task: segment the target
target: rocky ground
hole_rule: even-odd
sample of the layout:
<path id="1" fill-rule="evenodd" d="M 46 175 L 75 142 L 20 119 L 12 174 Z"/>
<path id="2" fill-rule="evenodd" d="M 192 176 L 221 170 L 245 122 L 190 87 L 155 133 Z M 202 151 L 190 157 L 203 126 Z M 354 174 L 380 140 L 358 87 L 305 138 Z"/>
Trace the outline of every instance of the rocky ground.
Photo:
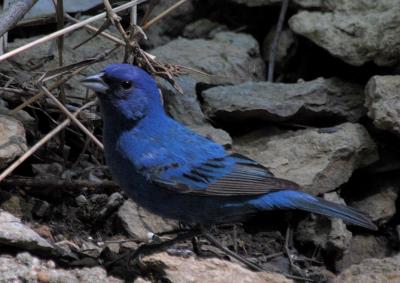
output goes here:
<path id="1" fill-rule="evenodd" d="M 215 228 L 212 233 L 222 244 L 263 268 L 265 272 L 251 271 L 227 256 L 201 237 L 195 243 L 183 242 L 164 252 L 145 257 L 132 263 L 124 256 L 146 242 L 171 238 L 162 232 L 181 228 L 182 224 L 150 214 L 131 201 L 111 182 L 101 151 L 73 124 L 41 147 L 0 184 L 0 282 L 294 282 L 400 282 L 400 216 L 397 212 L 400 183 L 400 152 L 398 146 L 400 134 L 400 17 L 400 7 L 397 0 L 291 0 L 276 53 L 274 81 L 267 81 L 270 53 L 282 0 L 189 1 L 145 31 L 149 39 L 140 43 L 148 52 L 166 63 L 182 65 L 195 70 L 176 78 L 185 95 L 180 95 L 168 81 L 158 78 L 167 110 L 174 118 L 206 136 L 267 166 L 277 176 L 297 182 L 308 192 L 330 200 L 348 204 L 368 214 L 380 229 L 373 232 L 346 225 L 341 221 L 302 213 L 280 212 L 262 213 L 245 222 Z M 59 56 L 54 42 L 39 45 L 0 64 L 0 165 L 3 170 L 65 118 L 51 100 L 43 98 L 19 111 L 11 110 L 38 92 L 35 82 L 44 72 L 58 67 Z M 111 48 L 113 43 L 99 36 L 77 49 L 72 48 L 92 34 L 81 28 L 64 38 L 63 63 L 71 64 L 97 55 Z M 30 26 L 19 26 L 9 33 L 9 50 L 54 31 L 54 23 L 40 22 Z M 80 75 L 63 84 L 67 108 L 73 111 L 91 96 L 78 82 Z M 101 139 L 101 121 L 95 108 L 81 112 L 79 119 Z M 124 52 L 116 52 L 105 61 L 89 67 L 82 75 L 94 73 L 110 62 L 121 62 Z M 177 1 L 167 0 L 158 3 L 148 17 L 156 16 Z M 285 239 L 288 226 L 293 230 L 293 240 L 286 248 Z M 97 13 L 102 9 L 100 5 L 81 16 Z M 146 5 L 141 5 L 138 15 L 143 16 Z"/>

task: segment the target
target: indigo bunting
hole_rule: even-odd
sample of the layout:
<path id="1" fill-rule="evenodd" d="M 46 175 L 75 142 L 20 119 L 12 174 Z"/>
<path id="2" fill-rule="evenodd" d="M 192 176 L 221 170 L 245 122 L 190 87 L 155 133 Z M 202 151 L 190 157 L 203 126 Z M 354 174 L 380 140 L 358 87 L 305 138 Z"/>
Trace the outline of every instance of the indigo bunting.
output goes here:
<path id="1" fill-rule="evenodd" d="M 342 219 L 348 223 L 374 230 L 377 228 L 368 217 L 355 209 L 328 201 L 301 191 L 299 185 L 288 180 L 277 178 L 264 166 L 240 154 L 227 152 L 224 147 L 196 133 L 169 117 L 164 110 L 161 96 L 153 77 L 141 68 L 127 64 L 111 64 L 99 73 L 85 78 L 81 83 L 98 94 L 103 120 L 103 136 L 106 160 L 113 178 L 129 196 L 140 205 L 163 217 L 176 219 L 188 224 L 210 225 L 220 223 L 230 223 L 238 221 L 259 211 L 297 209 Z"/>

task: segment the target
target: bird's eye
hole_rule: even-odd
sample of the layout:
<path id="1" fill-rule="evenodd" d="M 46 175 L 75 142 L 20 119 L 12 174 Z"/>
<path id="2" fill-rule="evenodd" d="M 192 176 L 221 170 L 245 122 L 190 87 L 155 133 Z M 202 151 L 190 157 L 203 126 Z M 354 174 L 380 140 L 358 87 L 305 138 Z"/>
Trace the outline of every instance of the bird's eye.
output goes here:
<path id="1" fill-rule="evenodd" d="M 132 82 L 130 81 L 122 81 L 121 84 L 122 88 L 126 90 L 131 88 L 132 86 Z"/>

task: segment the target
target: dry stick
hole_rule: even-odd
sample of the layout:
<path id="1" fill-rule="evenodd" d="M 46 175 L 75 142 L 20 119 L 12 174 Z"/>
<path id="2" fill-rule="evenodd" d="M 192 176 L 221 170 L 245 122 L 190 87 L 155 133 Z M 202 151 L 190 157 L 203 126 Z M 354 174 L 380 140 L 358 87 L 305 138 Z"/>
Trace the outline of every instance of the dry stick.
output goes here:
<path id="1" fill-rule="evenodd" d="M 87 24 L 106 17 L 106 11 L 95 16 L 89 18 L 85 20 L 60 30 L 41 38 L 15 49 L 0 56 L 0 62 L 4 60 L 14 56 L 20 53 L 37 45 L 51 40 L 65 34 L 69 33 L 86 25 Z M 118 12 L 133 7 L 131 6 L 137 5 L 146 1 L 147 0 L 134 0 L 132 1 L 117 7 L 113 9 L 114 12 Z"/>
<path id="2" fill-rule="evenodd" d="M 22 163 L 34 153 L 42 146 L 63 129 L 70 124 L 71 120 L 71 119 L 68 118 L 51 131 L 44 137 L 21 156 L 6 169 L 0 174 L 0 182 L 5 178 Z M 94 105 L 95 105 L 95 101 L 91 101 L 79 108 L 72 114 L 74 118 L 83 110 Z"/>
<path id="3" fill-rule="evenodd" d="M 289 0 L 283 0 L 277 25 L 276 30 L 272 44 L 269 56 L 268 75 L 267 81 L 271 82 L 273 81 L 274 71 L 276 52 L 277 47 L 279 43 L 280 37 L 282 30 L 284 22 L 287 9 L 288 8 Z"/>
<path id="4" fill-rule="evenodd" d="M 147 28 L 151 25 L 158 21 L 165 16 L 174 10 L 187 1 L 188 0 L 181 0 L 173 5 L 169 8 L 164 11 L 154 18 L 150 20 L 146 23 L 143 25 L 142 29 L 146 29 Z"/>
<path id="5" fill-rule="evenodd" d="M 93 135 L 93 133 L 88 130 L 71 112 L 53 95 L 47 88 L 42 85 L 39 84 L 40 87 L 48 97 L 50 97 L 60 110 L 70 118 L 82 131 L 94 141 L 96 145 L 100 147 L 100 149 L 104 150 L 103 144 Z"/>
<path id="6" fill-rule="evenodd" d="M 2 36 L 16 25 L 32 7 L 37 1 L 38 0 L 21 0 L 13 4 L 4 12 L 0 15 L 0 37 Z"/>
<path id="7" fill-rule="evenodd" d="M 40 92 L 30 98 L 15 108 L 11 111 L 11 114 L 14 114 L 21 110 L 27 106 L 31 104 L 45 95 L 46 94 L 42 91 L 40 91 Z M 77 74 L 88 67 L 90 66 L 88 65 L 79 68 L 73 72 L 68 76 L 64 77 L 63 79 L 58 81 L 49 87 L 48 89 L 51 91 L 59 87 L 59 86 L 67 81 L 75 75 Z"/>

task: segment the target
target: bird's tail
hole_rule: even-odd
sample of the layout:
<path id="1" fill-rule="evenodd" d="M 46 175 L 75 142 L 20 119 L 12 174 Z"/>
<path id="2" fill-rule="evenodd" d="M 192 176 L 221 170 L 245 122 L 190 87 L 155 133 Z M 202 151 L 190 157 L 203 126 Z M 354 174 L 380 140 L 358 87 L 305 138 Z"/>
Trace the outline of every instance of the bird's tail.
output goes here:
<path id="1" fill-rule="evenodd" d="M 291 190 L 284 190 L 282 191 L 272 192 L 260 198 L 256 201 L 253 201 L 253 205 L 263 209 L 298 209 L 330 217 L 334 217 L 342 219 L 347 223 L 353 224 L 373 230 L 377 230 L 376 226 L 368 216 L 357 210 L 347 206 L 331 202 L 318 197 L 313 196 L 303 192 Z"/>

